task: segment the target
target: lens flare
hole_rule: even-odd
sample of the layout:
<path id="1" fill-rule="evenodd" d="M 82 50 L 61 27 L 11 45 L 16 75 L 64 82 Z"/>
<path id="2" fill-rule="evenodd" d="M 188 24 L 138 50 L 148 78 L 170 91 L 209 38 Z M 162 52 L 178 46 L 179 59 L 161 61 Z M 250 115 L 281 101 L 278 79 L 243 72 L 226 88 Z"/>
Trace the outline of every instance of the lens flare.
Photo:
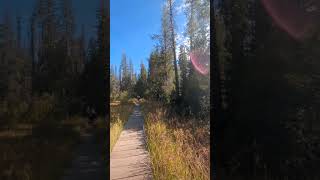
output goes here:
<path id="1" fill-rule="evenodd" d="M 208 53 L 204 53 L 204 52 L 200 50 L 196 50 L 190 53 L 190 57 L 193 67 L 195 67 L 196 70 L 203 75 L 207 75 L 208 74 L 210 69 L 209 70 L 210 64 L 210 55 Z"/>
<path id="2" fill-rule="evenodd" d="M 314 13 L 310 13 L 310 7 L 315 8 L 317 6 L 312 6 L 305 4 L 299 4 L 298 1 L 286 0 L 261 0 L 263 5 L 267 12 L 272 18 L 277 26 L 278 26 L 294 38 L 298 40 L 302 40 L 311 34 L 309 33 L 314 24 Z"/>

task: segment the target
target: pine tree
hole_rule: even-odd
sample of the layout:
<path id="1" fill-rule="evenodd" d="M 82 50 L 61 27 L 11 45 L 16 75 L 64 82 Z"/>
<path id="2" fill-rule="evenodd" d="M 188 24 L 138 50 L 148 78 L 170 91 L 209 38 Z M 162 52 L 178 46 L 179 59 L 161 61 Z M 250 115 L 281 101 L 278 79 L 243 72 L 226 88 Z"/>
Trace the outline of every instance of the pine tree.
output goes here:
<path id="1" fill-rule="evenodd" d="M 129 59 L 129 66 L 128 70 L 129 68 L 130 80 L 133 81 L 134 77 L 134 70 L 133 66 L 132 59 Z"/>
<path id="2" fill-rule="evenodd" d="M 140 68 L 140 73 L 136 84 L 135 85 L 135 91 L 136 95 L 140 97 L 140 98 L 144 98 L 146 94 L 147 82 L 147 72 L 145 67 L 143 63 L 141 63 Z"/>
<path id="3" fill-rule="evenodd" d="M 174 79 L 175 79 L 172 60 L 173 60 L 172 42 L 170 27 L 170 13 L 168 3 L 166 3 L 163 7 L 162 15 L 161 30 L 161 34 L 159 38 L 157 39 L 160 41 L 159 45 L 156 49 L 155 52 L 157 52 L 157 60 L 156 60 L 157 73 L 160 79 L 160 81 L 158 82 L 161 87 L 161 93 L 159 88 L 159 92 L 162 95 L 160 95 L 163 102 L 170 102 L 170 97 L 174 91 L 175 85 Z"/>
<path id="4" fill-rule="evenodd" d="M 187 58 L 187 55 L 185 47 L 182 45 L 180 45 L 179 61 L 179 65 L 181 73 L 181 95 L 183 99 L 185 98 L 187 86 L 188 80 L 188 63 L 190 63 Z"/>
<path id="5" fill-rule="evenodd" d="M 111 68 L 112 72 L 111 70 L 110 77 L 110 96 L 111 100 L 116 100 L 119 94 L 119 86 L 118 81 L 116 75 L 116 66 L 113 67 L 115 68 Z"/>
<path id="6" fill-rule="evenodd" d="M 86 39 L 85 32 L 85 28 L 83 24 L 81 28 L 81 33 L 79 43 L 79 52 L 76 53 L 79 53 L 78 68 L 77 68 L 79 73 L 83 71 L 84 66 L 85 62 L 86 51 L 85 47 Z"/>
<path id="7" fill-rule="evenodd" d="M 32 93 L 34 93 L 36 84 L 36 56 L 37 58 L 36 53 L 36 12 L 33 12 L 30 19 L 30 52 L 32 64 L 31 69 L 31 89 Z"/>
<path id="8" fill-rule="evenodd" d="M 72 9 L 72 1 L 70 0 L 61 0 L 62 8 L 62 22 L 63 40 L 64 38 L 67 54 L 67 56 L 71 56 L 71 51 L 73 44 L 72 39 L 73 41 L 74 27 L 74 19 Z"/>
<path id="9" fill-rule="evenodd" d="M 190 40 L 190 45 L 189 54 L 200 52 L 202 55 L 206 55 L 210 54 L 209 45 L 209 22 L 210 18 L 209 13 L 210 9 L 209 8 L 209 0 L 189 0 L 185 2 L 188 4 L 186 11 L 187 17 L 187 34 Z M 189 69 L 188 83 L 186 93 L 188 97 L 187 98 L 188 102 L 186 103 L 190 106 L 191 113 L 198 114 L 198 112 L 201 112 L 201 106 L 208 106 L 209 104 L 209 75 L 202 76 L 195 68 L 192 63 L 189 63 L 188 71 Z M 202 105 L 202 102 L 206 102 L 206 104 Z M 210 65 L 209 63 L 207 67 Z"/>
<path id="10" fill-rule="evenodd" d="M 169 27 L 171 34 L 170 32 L 171 40 L 171 45 L 173 57 L 174 66 L 175 80 L 175 84 L 176 98 L 179 98 L 180 94 L 179 78 L 178 73 L 178 69 L 176 53 L 176 49 L 175 34 L 174 20 L 173 7 L 174 9 L 172 0 L 168 0 L 169 10 L 170 23 Z"/>
<path id="11" fill-rule="evenodd" d="M 147 81 L 147 71 L 144 64 L 142 63 L 141 62 L 140 69 L 141 67 L 140 71 L 140 75 L 139 76 L 141 80 L 142 80 L 145 85 L 146 85 Z"/>
<path id="12" fill-rule="evenodd" d="M 17 16 L 16 18 L 17 24 L 17 43 L 16 41 L 17 45 L 16 47 L 19 49 L 21 48 L 21 16 Z"/>
<path id="13" fill-rule="evenodd" d="M 9 12 L 6 12 L 4 19 L 4 41 L 6 45 L 7 48 L 13 48 L 14 42 L 14 35 L 12 22 L 11 15 L 10 16 Z"/>
<path id="14" fill-rule="evenodd" d="M 123 52 L 120 66 L 121 82 L 121 88 L 120 86 L 121 91 L 125 91 L 128 90 L 129 83 L 130 79 L 129 68 L 127 61 L 127 57 L 125 53 L 124 54 Z"/>
<path id="15" fill-rule="evenodd" d="M 151 52 L 149 59 L 149 66 L 148 85 L 149 92 L 150 94 L 148 96 L 153 99 L 158 100 L 165 102 L 167 97 L 165 90 L 166 75 L 164 62 L 162 58 L 164 58 L 163 57 L 160 50 L 159 49 L 155 49 L 155 50 Z"/>

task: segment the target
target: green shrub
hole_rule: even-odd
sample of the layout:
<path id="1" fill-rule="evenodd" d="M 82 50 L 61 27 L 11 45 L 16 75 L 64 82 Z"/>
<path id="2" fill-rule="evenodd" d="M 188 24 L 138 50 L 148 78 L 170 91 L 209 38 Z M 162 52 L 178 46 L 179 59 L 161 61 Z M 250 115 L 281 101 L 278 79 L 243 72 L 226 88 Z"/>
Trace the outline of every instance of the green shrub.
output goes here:
<path id="1" fill-rule="evenodd" d="M 123 102 L 127 102 L 129 98 L 129 95 L 127 91 L 122 91 L 124 92 L 121 92 L 119 96 L 119 101 L 120 99 L 121 103 Z"/>

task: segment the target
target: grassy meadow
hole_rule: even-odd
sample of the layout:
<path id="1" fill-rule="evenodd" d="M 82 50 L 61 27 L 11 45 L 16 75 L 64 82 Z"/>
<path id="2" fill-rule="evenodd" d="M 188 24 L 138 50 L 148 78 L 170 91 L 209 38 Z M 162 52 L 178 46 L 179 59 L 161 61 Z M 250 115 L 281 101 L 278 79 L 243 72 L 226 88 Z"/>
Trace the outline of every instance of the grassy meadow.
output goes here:
<path id="1" fill-rule="evenodd" d="M 143 110 L 145 121 L 145 130 L 147 138 L 147 145 L 150 155 L 152 163 L 153 177 L 156 179 L 210 179 L 210 134 L 209 125 L 201 125 L 195 121 L 197 120 L 172 115 L 168 116 L 168 110 L 159 104 L 148 102 L 143 105 Z"/>

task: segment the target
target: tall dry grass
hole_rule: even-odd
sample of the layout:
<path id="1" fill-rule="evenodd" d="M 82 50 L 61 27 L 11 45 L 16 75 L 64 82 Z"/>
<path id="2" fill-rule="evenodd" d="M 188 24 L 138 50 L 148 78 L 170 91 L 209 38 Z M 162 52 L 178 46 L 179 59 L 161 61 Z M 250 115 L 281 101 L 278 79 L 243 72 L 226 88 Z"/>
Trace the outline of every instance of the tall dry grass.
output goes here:
<path id="1" fill-rule="evenodd" d="M 143 106 L 143 110 L 145 117 L 145 129 L 147 137 L 147 143 L 151 158 L 154 178 L 155 179 L 210 179 L 210 134 L 209 126 L 206 126 L 198 124 L 196 119 L 178 117 L 171 114 L 170 118 L 166 109 L 159 104 L 153 103 L 148 103 Z"/>
<path id="2" fill-rule="evenodd" d="M 117 141 L 122 131 L 124 126 L 133 110 L 133 109 L 135 102 L 134 100 L 133 100 L 126 103 L 111 103 L 110 106 L 110 152 L 112 151 L 113 147 Z"/>

